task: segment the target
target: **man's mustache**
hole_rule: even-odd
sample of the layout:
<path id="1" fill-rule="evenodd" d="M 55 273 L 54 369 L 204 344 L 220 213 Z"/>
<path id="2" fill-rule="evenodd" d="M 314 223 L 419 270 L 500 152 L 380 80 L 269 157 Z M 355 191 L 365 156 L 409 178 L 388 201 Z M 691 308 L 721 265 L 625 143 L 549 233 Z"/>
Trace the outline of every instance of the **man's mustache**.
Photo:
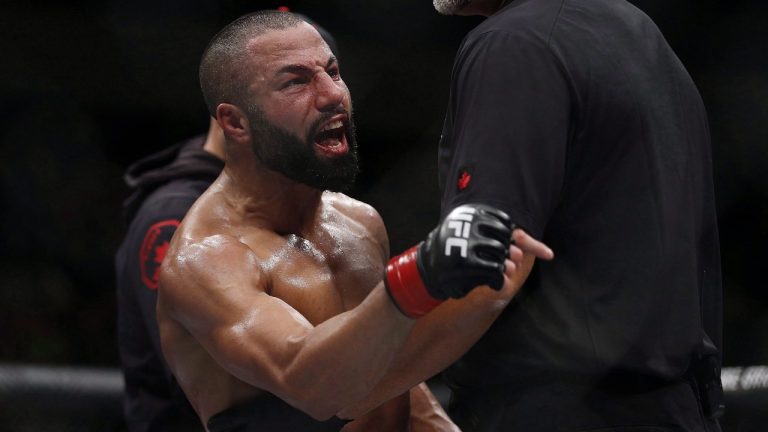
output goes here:
<path id="1" fill-rule="evenodd" d="M 310 126 L 309 133 L 307 139 L 308 142 L 313 142 L 315 137 L 318 133 L 323 124 L 327 123 L 332 117 L 341 114 L 346 114 L 348 118 L 347 125 L 351 119 L 351 112 L 344 107 L 340 106 L 334 109 L 334 110 L 322 113 L 320 117 Z"/>

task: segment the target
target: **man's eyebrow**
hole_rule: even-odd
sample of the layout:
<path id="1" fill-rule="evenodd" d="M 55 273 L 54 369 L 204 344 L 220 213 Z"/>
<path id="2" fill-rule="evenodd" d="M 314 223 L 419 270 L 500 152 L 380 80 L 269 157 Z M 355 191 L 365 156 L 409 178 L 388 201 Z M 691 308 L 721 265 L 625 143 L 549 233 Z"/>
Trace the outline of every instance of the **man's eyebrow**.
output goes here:
<path id="1" fill-rule="evenodd" d="M 287 65 L 281 68 L 277 71 L 276 75 L 285 73 L 304 74 L 312 71 L 308 67 L 301 65 L 291 64 L 293 65 Z"/>
<path id="2" fill-rule="evenodd" d="M 311 69 L 305 66 L 296 64 L 293 64 L 284 66 L 277 71 L 276 74 L 288 73 L 301 74 L 307 73 L 311 73 Z M 325 66 L 326 69 L 330 67 L 337 62 L 336 56 L 331 56 Z"/>

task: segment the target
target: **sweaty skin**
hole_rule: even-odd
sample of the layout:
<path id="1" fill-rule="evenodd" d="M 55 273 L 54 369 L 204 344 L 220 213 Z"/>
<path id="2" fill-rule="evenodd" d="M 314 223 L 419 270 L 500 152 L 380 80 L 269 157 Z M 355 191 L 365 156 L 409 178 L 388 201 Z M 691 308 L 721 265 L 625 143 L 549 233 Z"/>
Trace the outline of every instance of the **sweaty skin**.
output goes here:
<path id="1" fill-rule="evenodd" d="M 322 194 L 315 217 L 304 236 L 294 234 L 280 235 L 255 223 L 244 223 L 225 209 L 229 206 L 222 190 L 226 181 L 222 178 L 195 205 L 178 231 L 169 254 L 174 257 L 166 268 L 158 310 L 164 352 L 179 382 L 203 421 L 238 401 L 255 396 L 267 388 L 289 402 L 313 394 L 312 386 L 279 389 L 279 380 L 291 379 L 279 371 L 301 361 L 296 350 L 314 327 L 360 304 L 380 281 L 388 251 L 386 234 L 380 218 L 372 208 L 342 195 L 329 192 Z M 390 403 L 398 409 L 377 420 L 381 422 L 404 422 L 408 414 L 406 403 L 396 400 Z M 310 367 L 297 380 L 320 381 L 327 372 Z M 337 356 L 346 356 L 355 346 L 338 346 Z M 409 320 L 402 318 L 402 328 L 410 328 Z M 273 349 L 273 359 L 267 358 L 269 349 Z M 382 307 L 395 308 L 382 301 Z"/>

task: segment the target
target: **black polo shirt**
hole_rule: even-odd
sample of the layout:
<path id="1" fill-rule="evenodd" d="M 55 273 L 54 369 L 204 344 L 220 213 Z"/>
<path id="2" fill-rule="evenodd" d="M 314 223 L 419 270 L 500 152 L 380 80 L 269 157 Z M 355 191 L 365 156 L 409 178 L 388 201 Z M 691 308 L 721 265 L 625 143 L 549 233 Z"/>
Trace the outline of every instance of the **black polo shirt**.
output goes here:
<path id="1" fill-rule="evenodd" d="M 721 345 L 721 282 L 708 127 L 704 106 L 692 80 L 655 25 L 645 14 L 624 0 L 516 0 L 475 28 L 463 41 L 454 64 L 449 104 L 439 151 L 439 164 L 443 214 L 461 203 L 480 202 L 501 207 L 518 224 L 552 247 L 557 257 L 551 262 L 538 261 L 522 290 L 478 344 L 446 373 L 450 383 L 464 387 L 505 383 L 552 372 L 598 375 L 610 372 L 634 373 L 672 380 L 685 374 L 693 354 Z"/>

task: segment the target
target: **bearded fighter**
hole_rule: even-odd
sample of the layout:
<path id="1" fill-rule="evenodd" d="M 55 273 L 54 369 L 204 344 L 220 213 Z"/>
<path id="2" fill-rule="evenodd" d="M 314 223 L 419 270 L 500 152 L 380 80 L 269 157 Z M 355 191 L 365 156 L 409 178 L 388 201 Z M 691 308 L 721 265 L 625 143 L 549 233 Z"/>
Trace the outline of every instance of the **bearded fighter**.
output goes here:
<path id="1" fill-rule="evenodd" d="M 515 229 L 516 246 L 510 244 L 514 227 L 506 215 L 490 206 L 466 204 L 449 213 L 424 242 L 389 260 L 388 238 L 382 220 L 373 208 L 337 192 L 351 185 L 358 170 L 350 94 L 340 75 L 338 62 L 315 28 L 290 13 L 260 12 L 237 19 L 216 35 L 204 53 L 200 68 L 201 85 L 207 105 L 225 134 L 226 164 L 220 176 L 192 207 L 175 234 L 161 269 L 157 312 L 164 357 L 202 422 L 211 432 L 236 431 L 407 430 L 409 411 L 408 390 L 430 374 L 410 373 L 408 382 L 391 391 L 398 393 L 373 406 L 359 405 L 391 370 L 392 362 L 407 341 L 414 346 L 412 331 L 421 318 L 460 298 L 476 311 L 466 313 L 467 323 L 434 323 L 435 328 L 470 327 L 469 336 L 448 330 L 434 339 L 456 351 L 466 350 L 477 336 L 477 315 L 485 315 L 491 302 L 472 301 L 475 290 L 485 296 L 511 297 L 512 278 L 526 251 L 550 258 L 551 250 Z M 254 399 L 264 408 L 264 398 L 271 400 L 269 408 L 254 409 Z M 354 412 L 338 417 L 343 409 L 356 406 Z M 456 427 L 445 421 L 443 427 L 453 431 Z"/>

